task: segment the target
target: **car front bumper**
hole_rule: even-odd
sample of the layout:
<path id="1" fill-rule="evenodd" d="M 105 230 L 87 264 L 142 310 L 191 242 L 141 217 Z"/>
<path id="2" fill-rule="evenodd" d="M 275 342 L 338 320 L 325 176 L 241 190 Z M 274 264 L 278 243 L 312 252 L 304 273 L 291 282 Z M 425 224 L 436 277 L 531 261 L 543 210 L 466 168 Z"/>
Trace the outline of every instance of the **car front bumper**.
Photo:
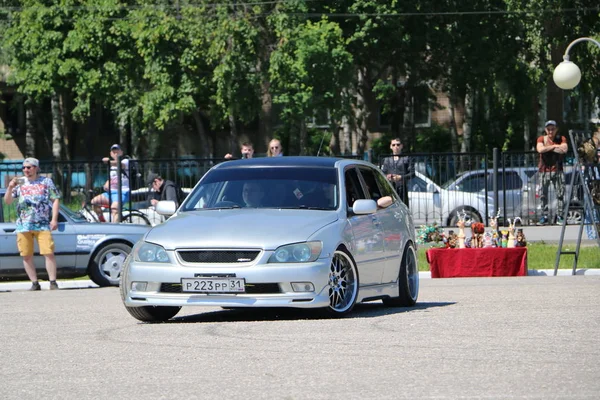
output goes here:
<path id="1" fill-rule="evenodd" d="M 233 307 L 276 307 L 317 308 L 329 306 L 329 297 L 328 284 L 330 265 L 330 259 L 320 259 L 314 262 L 303 264 L 263 264 L 240 267 L 213 267 L 206 266 L 196 267 L 169 265 L 155 265 L 133 262 L 127 267 L 122 281 L 125 307 L 157 306 L 210 306 Z M 245 279 L 246 288 L 267 287 L 271 289 L 264 292 L 248 290 L 244 293 L 192 293 L 177 291 L 178 286 L 183 278 L 194 278 L 199 276 L 224 275 Z M 312 283 L 314 291 L 294 291 L 291 283 Z M 142 291 L 131 289 L 134 282 L 146 283 L 146 288 Z"/>

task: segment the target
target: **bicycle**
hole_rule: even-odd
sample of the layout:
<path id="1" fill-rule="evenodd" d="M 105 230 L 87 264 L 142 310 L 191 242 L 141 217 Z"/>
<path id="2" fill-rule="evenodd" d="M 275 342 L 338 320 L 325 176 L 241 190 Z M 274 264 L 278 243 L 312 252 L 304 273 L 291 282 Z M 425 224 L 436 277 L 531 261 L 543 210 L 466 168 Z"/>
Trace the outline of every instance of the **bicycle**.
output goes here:
<path id="1" fill-rule="evenodd" d="M 88 193 L 87 199 L 82 204 L 82 208 L 77 212 L 90 222 L 98 223 L 109 222 L 111 217 L 110 207 L 101 206 L 102 213 L 100 217 L 90 206 L 89 196 L 93 193 Z M 147 214 L 139 210 L 123 208 L 122 213 L 122 219 L 121 223 L 138 224 L 152 226 L 157 224 L 153 215 L 151 220 Z"/>

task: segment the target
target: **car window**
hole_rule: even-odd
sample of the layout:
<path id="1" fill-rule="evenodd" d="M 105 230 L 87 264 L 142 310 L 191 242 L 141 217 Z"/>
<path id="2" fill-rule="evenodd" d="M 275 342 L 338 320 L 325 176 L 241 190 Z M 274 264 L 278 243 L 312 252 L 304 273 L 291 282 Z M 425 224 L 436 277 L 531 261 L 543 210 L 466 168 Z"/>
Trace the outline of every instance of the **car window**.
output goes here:
<path id="1" fill-rule="evenodd" d="M 356 168 L 351 168 L 345 171 L 345 186 L 347 202 L 347 207 L 352 207 L 354 202 L 355 201 L 361 199 L 367 199 L 362 189 L 362 186 L 360 182 Z"/>
<path id="2" fill-rule="evenodd" d="M 485 189 L 486 179 L 484 173 L 476 173 L 465 177 L 462 181 L 456 185 L 456 190 L 470 193 L 483 191 Z"/>
<path id="3" fill-rule="evenodd" d="M 408 187 L 408 191 L 411 192 L 427 192 L 427 183 L 422 179 L 418 177 L 414 177 L 409 180 Z"/>
<path id="4" fill-rule="evenodd" d="M 499 171 L 498 176 L 498 190 L 518 190 L 522 189 L 523 183 L 522 179 L 516 171 Z M 489 179 L 489 191 L 493 186 L 493 174 L 490 174 Z"/>
<path id="5" fill-rule="evenodd" d="M 395 200 L 399 199 L 397 193 L 394 188 L 390 183 L 385 177 L 385 176 L 377 171 L 374 171 L 374 175 L 376 179 L 382 196 L 390 196 Z"/>
<path id="6" fill-rule="evenodd" d="M 360 166 L 359 169 L 361 175 L 366 185 L 369 197 L 374 200 L 377 200 L 384 196 L 382 193 L 375 176 L 375 171 L 367 167 Z"/>

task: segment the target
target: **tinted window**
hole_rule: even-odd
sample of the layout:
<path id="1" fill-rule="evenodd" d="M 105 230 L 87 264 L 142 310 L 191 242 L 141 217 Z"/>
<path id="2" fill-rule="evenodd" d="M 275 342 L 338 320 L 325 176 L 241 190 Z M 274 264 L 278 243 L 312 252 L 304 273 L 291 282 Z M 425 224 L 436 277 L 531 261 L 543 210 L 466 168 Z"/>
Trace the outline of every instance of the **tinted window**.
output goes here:
<path id="1" fill-rule="evenodd" d="M 516 171 L 505 171 L 504 174 L 499 170 L 498 177 L 498 190 L 517 190 L 522 189 L 523 184 L 522 180 Z M 488 190 L 492 190 L 493 186 L 493 174 L 490 174 L 490 177 Z"/>
<path id="2" fill-rule="evenodd" d="M 345 186 L 347 202 L 347 207 L 352 207 L 355 200 L 361 199 L 365 199 L 366 197 L 362 189 L 362 186 L 359 179 L 357 170 L 355 168 L 351 168 L 345 171 Z"/>
<path id="3" fill-rule="evenodd" d="M 211 208 L 234 207 L 269 208 L 315 208 L 332 210 L 337 208 L 339 201 L 339 192 L 337 182 L 337 171 L 333 168 L 231 168 L 211 170 L 189 196 L 183 206 L 182 211 Z"/>
<path id="4" fill-rule="evenodd" d="M 472 174 L 466 177 L 456 186 L 456 190 L 461 191 L 468 192 L 472 193 L 481 191 L 485 189 L 485 183 L 486 181 L 485 176 L 482 172 L 481 174 Z"/>
<path id="5" fill-rule="evenodd" d="M 360 172 L 366 185 L 369 196 L 371 199 L 376 200 L 383 197 L 375 176 L 375 172 L 371 169 L 363 167 L 360 167 Z"/>

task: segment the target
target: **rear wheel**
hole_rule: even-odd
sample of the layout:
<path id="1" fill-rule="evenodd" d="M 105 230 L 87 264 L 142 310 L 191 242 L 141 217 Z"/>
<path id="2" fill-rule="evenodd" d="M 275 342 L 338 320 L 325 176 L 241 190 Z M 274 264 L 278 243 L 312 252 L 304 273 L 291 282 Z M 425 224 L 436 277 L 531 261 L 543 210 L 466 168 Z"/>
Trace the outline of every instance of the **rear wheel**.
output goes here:
<path id="1" fill-rule="evenodd" d="M 347 251 L 340 249 L 335 251 L 331 262 L 329 274 L 328 289 L 330 304 L 327 310 L 332 315 L 337 316 L 341 316 L 350 312 L 356 303 L 359 287 L 359 280 L 357 268 L 355 263 Z"/>
<path id="2" fill-rule="evenodd" d="M 419 273 L 417 265 L 417 258 L 413 245 L 408 245 L 405 250 L 402 259 L 398 279 L 398 288 L 399 290 L 398 297 L 388 298 L 383 299 L 383 303 L 387 306 L 402 307 L 407 307 L 414 306 L 417 301 L 419 289 Z"/>

